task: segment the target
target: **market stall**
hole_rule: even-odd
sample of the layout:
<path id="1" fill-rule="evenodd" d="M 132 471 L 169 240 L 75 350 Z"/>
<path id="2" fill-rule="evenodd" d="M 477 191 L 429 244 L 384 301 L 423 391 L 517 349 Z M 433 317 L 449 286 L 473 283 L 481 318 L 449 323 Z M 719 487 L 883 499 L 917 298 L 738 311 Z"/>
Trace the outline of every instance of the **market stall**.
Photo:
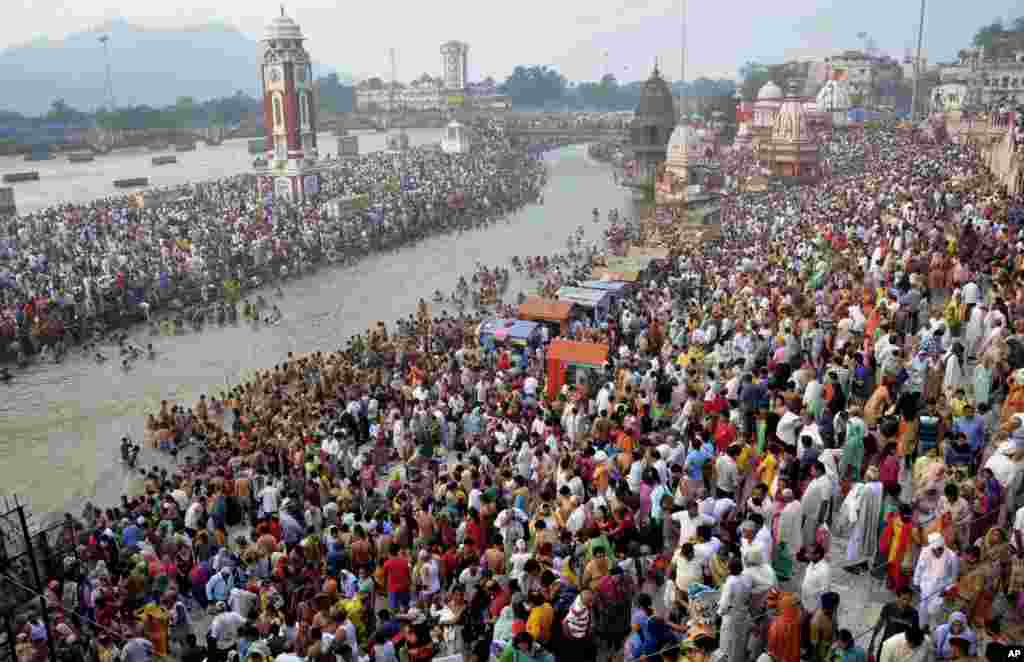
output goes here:
<path id="1" fill-rule="evenodd" d="M 542 343 L 542 335 L 541 326 L 538 322 L 499 318 L 485 321 L 481 323 L 478 329 L 478 334 L 480 347 L 487 352 L 502 351 L 509 351 L 512 367 L 525 367 L 528 362 L 528 353 L 536 349 Z"/>
<path id="2" fill-rule="evenodd" d="M 558 300 L 574 304 L 592 318 L 595 323 L 602 323 L 606 320 L 609 310 L 612 297 L 610 292 L 578 287 L 565 286 L 557 289 L 556 296 Z"/>
<path id="3" fill-rule="evenodd" d="M 541 323 L 548 328 L 550 337 L 568 334 L 569 326 L 575 306 L 572 302 L 536 297 L 531 297 L 519 306 L 518 315 L 520 319 Z"/>
<path id="4" fill-rule="evenodd" d="M 608 348 L 603 344 L 556 339 L 549 345 L 547 357 L 547 396 L 552 399 L 556 398 L 563 385 L 574 387 L 583 387 L 588 397 L 595 392 L 595 388 L 603 376 L 608 355 Z"/>
<path id="5" fill-rule="evenodd" d="M 608 292 L 611 296 L 611 302 L 614 303 L 620 300 L 632 290 L 631 284 L 626 282 L 608 279 L 598 279 L 594 280 L 588 280 L 580 283 L 580 287 L 594 290 Z"/>

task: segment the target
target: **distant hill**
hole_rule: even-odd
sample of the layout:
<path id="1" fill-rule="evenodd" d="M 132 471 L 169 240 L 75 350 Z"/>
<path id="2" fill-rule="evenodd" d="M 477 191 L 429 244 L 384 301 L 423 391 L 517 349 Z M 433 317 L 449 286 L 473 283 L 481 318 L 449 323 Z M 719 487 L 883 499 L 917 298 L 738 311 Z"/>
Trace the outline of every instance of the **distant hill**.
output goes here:
<path id="1" fill-rule="evenodd" d="M 52 101 L 61 97 L 72 107 L 91 112 L 103 104 L 105 65 L 99 35 L 110 35 L 111 66 L 114 92 L 118 106 L 142 104 L 160 106 L 174 103 L 179 96 L 190 96 L 198 100 L 228 96 L 239 90 L 252 94 L 257 92 L 260 49 L 257 41 L 228 25 L 214 24 L 176 29 L 153 29 L 132 25 L 121 18 L 87 31 L 70 35 L 62 41 L 40 39 L 0 52 L 0 78 L 5 84 L 5 96 L 0 102 L 0 109 L 35 115 L 47 111 Z M 314 63 L 314 73 L 320 77 L 332 71 Z"/>

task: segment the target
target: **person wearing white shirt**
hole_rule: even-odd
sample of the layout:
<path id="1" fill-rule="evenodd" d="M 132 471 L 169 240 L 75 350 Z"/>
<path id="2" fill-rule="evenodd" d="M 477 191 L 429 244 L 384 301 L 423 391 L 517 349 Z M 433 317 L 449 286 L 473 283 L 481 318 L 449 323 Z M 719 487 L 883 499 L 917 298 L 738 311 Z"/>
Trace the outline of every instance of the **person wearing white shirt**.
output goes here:
<path id="1" fill-rule="evenodd" d="M 681 545 L 690 541 L 696 537 L 698 527 L 703 524 L 712 524 L 711 519 L 699 513 L 697 500 L 691 499 L 686 503 L 686 509 L 678 511 L 671 516 L 679 527 L 680 531 L 679 540 Z"/>
<path id="2" fill-rule="evenodd" d="M 1015 540 L 1017 549 L 1020 550 L 1024 549 L 1024 506 L 1021 506 L 1017 511 L 1015 516 L 1013 528 L 1013 533 Z"/>
<path id="3" fill-rule="evenodd" d="M 237 645 L 239 628 L 246 623 L 246 619 L 239 614 L 234 612 L 223 611 L 224 606 L 222 602 L 215 607 L 222 611 L 214 617 L 210 626 L 209 635 L 216 643 L 217 649 L 225 654 Z"/>
<path id="4" fill-rule="evenodd" d="M 810 562 L 807 567 L 801 587 L 801 596 L 802 604 L 806 605 L 808 609 L 816 608 L 820 605 L 821 595 L 830 590 L 831 574 L 831 569 L 828 561 L 824 559 L 824 550 L 816 544 L 809 554 Z"/>
<path id="5" fill-rule="evenodd" d="M 739 479 L 738 469 L 735 458 L 739 455 L 740 449 L 736 444 L 728 448 L 727 453 L 718 457 L 715 462 L 716 478 L 716 490 L 718 498 L 733 498 L 737 490 Z"/>
<path id="6" fill-rule="evenodd" d="M 194 498 L 185 515 L 185 529 L 193 531 L 197 531 L 205 527 L 203 525 L 205 518 L 205 510 L 201 497 L 198 496 Z"/>
<path id="7" fill-rule="evenodd" d="M 266 516 L 271 515 L 278 512 L 278 503 L 280 492 L 280 488 L 272 483 L 266 486 L 256 495 L 260 505 L 260 516 Z"/>
<path id="8" fill-rule="evenodd" d="M 721 541 L 711 533 L 713 527 L 703 524 L 698 527 L 697 539 L 701 541 L 694 545 L 694 550 L 695 556 L 700 562 L 702 568 L 706 566 L 711 557 L 719 551 L 722 545 Z"/>
<path id="9" fill-rule="evenodd" d="M 796 430 L 801 421 L 800 417 L 788 409 L 787 409 L 780 419 L 777 425 L 777 434 L 781 441 L 786 445 L 792 447 L 796 445 Z"/>
<path id="10" fill-rule="evenodd" d="M 713 515 L 716 522 L 721 522 L 725 516 L 736 508 L 736 502 L 730 498 L 720 498 L 715 500 Z"/>
<path id="11" fill-rule="evenodd" d="M 979 286 L 972 280 L 964 285 L 962 289 L 962 300 L 965 305 L 976 304 L 979 302 L 980 292 Z"/>

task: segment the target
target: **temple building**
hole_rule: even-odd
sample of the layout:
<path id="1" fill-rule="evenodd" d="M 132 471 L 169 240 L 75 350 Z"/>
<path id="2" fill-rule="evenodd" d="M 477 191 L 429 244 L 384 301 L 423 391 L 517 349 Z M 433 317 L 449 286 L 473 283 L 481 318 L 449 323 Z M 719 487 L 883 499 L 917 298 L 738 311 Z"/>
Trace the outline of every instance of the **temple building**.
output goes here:
<path id="1" fill-rule="evenodd" d="M 650 182 L 655 179 L 659 165 L 665 162 L 668 143 L 676 124 L 676 109 L 670 89 L 656 66 L 651 76 L 643 85 L 639 102 L 630 128 L 631 146 L 635 162 L 635 177 L 638 182 Z"/>
<path id="2" fill-rule="evenodd" d="M 658 168 L 658 174 L 655 184 L 655 203 L 660 206 L 669 205 L 686 205 L 690 180 L 689 163 L 690 155 L 696 145 L 696 136 L 694 130 L 683 121 L 673 131 L 667 147 L 667 155 L 664 165 Z"/>
<path id="3" fill-rule="evenodd" d="M 808 122 L 804 99 L 799 95 L 800 85 L 795 81 L 790 84 L 790 90 L 775 115 L 771 129 L 771 135 L 767 142 L 762 142 L 758 148 L 758 160 L 776 177 L 806 181 L 815 181 L 820 175 L 820 155 L 818 141 Z"/>
<path id="4" fill-rule="evenodd" d="M 317 168 L 316 106 L 314 96 L 311 60 L 303 44 L 305 39 L 297 23 L 285 15 L 283 6 L 280 14 L 268 26 L 263 40 L 264 54 L 260 72 L 263 92 L 264 120 L 267 150 L 265 167 L 258 168 L 256 172 L 260 196 L 269 207 L 275 201 L 299 201 L 319 193 L 319 174 Z"/>
<path id="5" fill-rule="evenodd" d="M 833 79 L 826 82 L 816 96 L 816 107 L 819 112 L 828 114 L 831 118 L 831 123 L 834 128 L 848 127 L 849 119 L 849 111 L 852 105 L 849 92 L 845 81 Z"/>
<path id="6" fill-rule="evenodd" d="M 773 82 L 769 81 L 760 90 L 753 108 L 753 121 L 750 129 L 752 136 L 752 142 L 755 148 L 770 141 L 774 119 L 783 102 L 783 93 L 780 87 Z"/>

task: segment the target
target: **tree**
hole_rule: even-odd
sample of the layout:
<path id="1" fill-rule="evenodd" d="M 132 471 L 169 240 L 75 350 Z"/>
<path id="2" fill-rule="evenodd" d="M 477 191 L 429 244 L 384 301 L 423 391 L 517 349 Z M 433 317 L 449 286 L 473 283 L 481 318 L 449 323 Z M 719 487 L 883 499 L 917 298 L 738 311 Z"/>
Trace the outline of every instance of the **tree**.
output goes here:
<path id="1" fill-rule="evenodd" d="M 740 88 L 744 100 L 755 101 L 758 93 L 763 86 L 770 81 L 775 83 L 785 92 L 791 79 L 798 77 L 799 73 L 797 63 L 788 63 L 769 65 L 750 62 L 740 68 L 739 74 L 743 81 Z"/>
<path id="2" fill-rule="evenodd" d="M 541 107 L 562 101 L 567 87 L 567 80 L 555 70 L 546 66 L 533 65 L 529 67 L 517 66 L 501 87 L 502 91 L 508 96 L 512 104 L 525 107 Z"/>
<path id="3" fill-rule="evenodd" d="M 82 112 L 68 105 L 63 98 L 58 98 L 51 103 L 50 110 L 45 117 L 45 121 L 57 123 L 77 123 L 82 122 L 88 119 L 88 114 Z"/>
<path id="4" fill-rule="evenodd" d="M 330 113 L 351 112 L 355 105 L 355 91 L 351 86 L 343 85 L 336 73 L 332 73 L 327 76 L 321 78 L 317 81 L 318 93 L 318 111 Z"/>

